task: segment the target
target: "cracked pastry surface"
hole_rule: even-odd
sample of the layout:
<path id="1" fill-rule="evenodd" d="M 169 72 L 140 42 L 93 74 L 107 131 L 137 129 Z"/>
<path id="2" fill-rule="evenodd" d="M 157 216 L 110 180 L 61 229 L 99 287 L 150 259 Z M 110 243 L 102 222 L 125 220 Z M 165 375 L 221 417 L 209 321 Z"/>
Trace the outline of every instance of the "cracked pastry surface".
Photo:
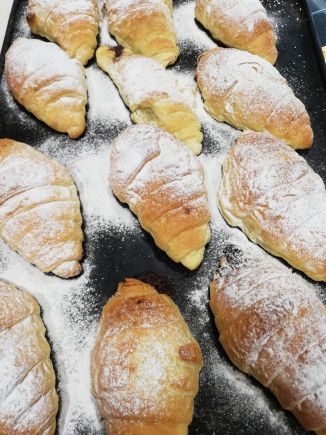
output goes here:
<path id="1" fill-rule="evenodd" d="M 202 167 L 197 157 L 184 145 L 178 141 L 171 135 L 155 127 L 144 124 L 139 124 L 128 128 L 115 139 L 111 152 L 110 183 L 113 192 L 121 202 L 128 204 L 130 208 L 137 216 L 143 228 L 151 234 L 157 246 L 164 250 L 173 261 L 180 262 L 189 269 L 193 270 L 199 266 L 204 256 L 205 246 L 210 238 L 210 231 L 209 226 L 210 214 Z"/>
<path id="2" fill-rule="evenodd" d="M 276 37 L 271 20 L 268 18 L 266 10 L 259 0 L 196 0 L 196 5 L 195 12 L 196 18 L 205 28 L 209 30 L 213 37 L 228 46 L 236 48 L 250 52 L 259 56 L 274 64 L 277 58 Z"/>
<path id="3" fill-rule="evenodd" d="M 302 278 L 273 262 L 253 260 L 230 268 L 226 260 L 219 268 L 211 287 L 210 303 L 220 335 L 220 342 L 231 360 L 240 370 L 254 377 L 261 383 L 272 391 L 284 408 L 292 412 L 306 430 L 313 430 L 322 435 L 326 428 L 326 309 L 313 290 Z"/>
<path id="4" fill-rule="evenodd" d="M 0 139 L 0 236 L 11 248 L 19 253 L 26 260 L 35 265 L 43 272 L 51 272 L 63 278 L 73 277 L 81 273 L 82 269 L 80 264 L 83 254 L 82 244 L 83 234 L 81 229 L 82 219 L 80 211 L 80 204 L 76 187 L 73 180 L 66 169 L 40 152 L 25 144 L 8 139 Z"/>
<path id="5" fill-rule="evenodd" d="M 94 55 L 95 49 L 97 45 L 97 37 L 99 25 L 99 12 L 96 0 L 29 0 L 27 12 L 27 20 L 32 32 L 48 39 L 56 43 L 67 52 L 70 57 L 78 59 L 84 66 Z"/>
<path id="6" fill-rule="evenodd" d="M 178 83 L 177 79 L 157 61 L 146 56 L 138 55 L 120 47 L 110 48 L 103 46 L 96 51 L 97 62 L 101 69 L 108 73 L 112 80 L 118 88 L 121 96 L 131 112 L 132 122 L 152 124 L 169 132 L 186 145 L 197 155 L 201 152 L 201 142 L 203 137 L 200 123 L 194 111 L 195 101 L 195 88 L 191 95 L 185 95 Z"/>
<path id="7" fill-rule="evenodd" d="M 250 53 L 235 49 L 227 49 L 217 48 L 208 51 L 199 56 L 196 74 L 198 85 L 203 97 L 206 109 L 215 120 L 225 122 L 241 130 L 249 129 L 261 132 L 268 132 L 282 140 L 295 149 L 302 149 L 309 148 L 313 142 L 313 133 L 310 123 L 310 118 L 303 103 L 295 96 L 284 77 L 269 63 L 263 59 Z"/>
<path id="8" fill-rule="evenodd" d="M 84 69 L 79 61 L 72 59 L 56 44 L 35 39 L 17 38 L 7 52 L 5 58 L 5 75 L 10 89 L 15 99 L 38 119 L 42 121 L 50 127 L 59 132 L 68 133 L 69 137 L 75 139 L 82 135 L 86 126 L 85 120 L 87 99 L 87 86 Z"/>
<path id="9" fill-rule="evenodd" d="M 157 60 L 164 66 L 174 63 L 179 55 L 179 49 L 177 46 L 176 35 L 171 16 L 173 7 L 172 0 L 105 0 L 105 9 L 108 20 L 109 28 L 110 33 L 115 37 L 119 45 L 129 49 L 133 52 L 147 56 L 152 57 Z"/>
<path id="10" fill-rule="evenodd" d="M 34 298 L 26 292 L 18 289 L 12 285 L 0 280 L 0 434 L 24 435 L 26 434 L 35 435 L 39 434 L 54 435 L 56 426 L 56 416 L 58 409 L 58 399 L 55 387 L 55 375 L 50 357 L 50 348 L 45 336 L 45 328 L 40 316 L 40 309 Z"/>
<path id="11" fill-rule="evenodd" d="M 121 282 L 115 295 L 109 299 L 103 310 L 91 361 L 92 388 L 93 394 L 97 401 L 101 415 L 105 420 L 107 434 L 159 435 L 186 435 L 193 415 L 194 399 L 198 391 L 198 375 L 203 363 L 200 348 L 182 317 L 177 307 L 167 295 L 158 293 L 153 287 L 138 280 L 129 278 Z"/>
<path id="12" fill-rule="evenodd" d="M 305 160 L 284 143 L 265 133 L 244 132 L 240 137 L 236 144 L 232 146 L 223 165 L 223 176 L 218 195 L 218 205 L 222 214 L 229 224 L 241 228 L 250 239 L 261 246 L 274 255 L 281 257 L 294 267 L 302 271 L 311 278 L 318 281 L 326 281 L 326 193 L 325 186 L 322 180 L 312 169 Z"/>

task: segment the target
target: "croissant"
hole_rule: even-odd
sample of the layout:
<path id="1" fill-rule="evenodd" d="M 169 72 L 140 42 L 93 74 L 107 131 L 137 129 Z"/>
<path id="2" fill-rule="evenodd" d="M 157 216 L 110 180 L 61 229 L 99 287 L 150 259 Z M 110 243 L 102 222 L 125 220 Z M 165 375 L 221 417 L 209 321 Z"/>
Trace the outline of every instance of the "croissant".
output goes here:
<path id="1" fill-rule="evenodd" d="M 154 58 L 163 65 L 166 66 L 175 62 L 179 54 L 179 49 L 176 44 L 176 35 L 172 21 L 172 0 L 105 0 L 106 10 L 110 32 L 116 39 L 119 44 L 129 49 L 133 52 Z"/>
<path id="2" fill-rule="evenodd" d="M 16 288 L 0 280 L 0 434 L 5 435 L 36 435 L 41 434 L 54 435 L 56 426 L 56 416 L 58 409 L 58 399 L 55 388 L 55 375 L 50 358 L 50 348 L 45 336 L 45 328 L 40 316 L 40 308 L 32 296 L 27 293 Z"/>
<path id="3" fill-rule="evenodd" d="M 294 267 L 300 270 L 313 279 L 319 281 L 326 281 L 326 190 L 322 180 L 297 153 L 280 141 L 267 134 L 248 132 L 241 135 L 237 143 L 231 148 L 223 165 L 223 178 L 218 195 L 218 204 L 221 212 L 229 224 L 240 227 L 251 240 L 259 244 L 272 254 L 283 258 Z"/>
<path id="4" fill-rule="evenodd" d="M 171 135 L 153 126 L 142 124 L 128 128 L 117 137 L 113 144 L 111 155 L 110 184 L 113 192 L 121 202 L 128 204 L 130 208 L 137 216 L 143 228 L 151 234 L 157 246 L 164 250 L 171 259 L 182 264 L 192 270 L 198 267 L 203 258 L 205 247 L 210 238 L 210 231 L 209 227 L 210 213 L 204 181 L 203 169 L 198 159 L 182 144 Z"/>
<path id="5" fill-rule="evenodd" d="M 211 285 L 211 294 L 210 303 L 220 335 L 220 342 L 231 360 L 240 370 L 254 377 L 273 392 L 283 407 L 291 411 L 305 428 L 320 433 L 326 433 L 326 402 L 325 398 L 326 384 L 326 309 L 311 288 L 299 277 L 282 267 L 270 262 L 245 261 L 239 266 L 235 268 L 230 267 L 224 257 L 223 264 L 220 268 L 215 280 Z"/>
<path id="6" fill-rule="evenodd" d="M 82 220 L 80 212 L 80 205 L 75 184 L 65 168 L 28 145 L 8 139 L 0 139 L 0 237 L 14 250 L 24 257 L 28 262 L 35 264 L 42 272 L 51 272 L 63 278 L 68 278 L 79 274 L 82 269 L 79 263 L 83 255 L 82 245 L 83 235 L 81 228 Z"/>
<path id="7" fill-rule="evenodd" d="M 297 99 L 285 80 L 274 67 L 262 58 L 240 50 L 216 48 L 208 51 L 199 56 L 197 71 L 197 82 L 205 102 L 205 107 L 212 117 L 221 122 L 226 122 L 242 130 L 249 129 L 262 132 L 266 131 L 283 140 L 296 150 L 311 147 L 313 140 L 313 134 L 310 124 L 310 118 L 302 102 Z"/>
<path id="8" fill-rule="evenodd" d="M 128 50 L 119 47 L 109 48 L 102 46 L 96 52 L 97 63 L 111 78 L 116 85 L 126 105 L 130 108 L 132 120 L 136 123 L 145 123 L 157 126 L 171 133 L 190 148 L 196 154 L 201 153 L 201 143 L 202 139 L 201 126 L 196 116 L 184 95 L 179 91 L 177 82 L 170 72 L 166 71 L 158 61 L 141 55 L 133 54 Z M 195 101 L 195 94 L 192 99 Z"/>
<path id="9" fill-rule="evenodd" d="M 70 57 L 78 59 L 82 64 L 86 64 L 94 55 L 94 52 L 97 45 L 97 40 L 99 17 L 99 12 L 96 0 L 50 0 L 29 0 L 27 14 L 27 20 L 32 32 L 57 43 L 61 48 L 67 52 Z"/>
<path id="10" fill-rule="evenodd" d="M 18 38 L 8 50 L 5 60 L 5 73 L 9 87 L 16 100 L 39 119 L 58 132 L 66 132 L 72 138 L 77 138 L 85 131 L 85 106 L 87 102 L 87 88 L 84 69 L 80 62 L 72 59 L 55 44 L 32 39 Z"/>
<path id="11" fill-rule="evenodd" d="M 177 307 L 168 296 L 158 293 L 153 287 L 135 279 L 125 279 L 119 286 L 115 295 L 109 299 L 103 310 L 96 340 L 92 353 L 91 364 L 92 392 L 97 401 L 101 414 L 105 420 L 106 432 L 111 435 L 186 435 L 193 415 L 194 399 L 198 391 L 198 375 L 203 363 L 199 346 L 191 334 Z"/>
<path id="12" fill-rule="evenodd" d="M 259 0 L 196 0 L 195 17 L 205 28 L 209 30 L 213 37 L 225 44 L 225 45 L 247 51 L 262 57 L 272 64 L 276 62 L 278 53 L 275 45 L 276 41 L 276 36 L 273 29 L 273 25 L 267 16 L 266 10 Z"/>

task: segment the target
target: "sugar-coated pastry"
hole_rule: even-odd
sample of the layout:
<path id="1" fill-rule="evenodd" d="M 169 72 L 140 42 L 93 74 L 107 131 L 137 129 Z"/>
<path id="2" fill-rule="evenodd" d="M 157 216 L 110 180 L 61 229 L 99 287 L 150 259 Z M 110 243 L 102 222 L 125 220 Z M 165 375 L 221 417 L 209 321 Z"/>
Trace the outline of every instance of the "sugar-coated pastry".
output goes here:
<path id="1" fill-rule="evenodd" d="M 192 101 L 189 101 L 189 95 L 184 95 L 179 88 L 175 76 L 164 68 L 157 60 L 137 54 L 121 47 L 110 48 L 103 46 L 97 50 L 96 55 L 98 65 L 109 74 L 119 91 L 125 103 L 131 111 L 131 118 L 136 123 L 145 123 L 154 125 L 168 131 L 184 143 L 196 154 L 201 153 L 201 143 L 203 136 L 200 130 L 201 126 L 192 108 L 195 104 L 195 89 L 193 90 Z"/>
<path id="2" fill-rule="evenodd" d="M 212 285 L 210 303 L 220 335 L 220 342 L 233 363 L 242 371 L 254 377 L 273 392 L 283 407 L 293 413 L 306 430 L 316 431 L 320 435 L 326 432 L 326 309 L 311 287 L 306 284 L 303 279 L 282 267 L 268 261 L 247 260 L 232 268 L 224 258 Z"/>
<path id="3" fill-rule="evenodd" d="M 0 139 L 0 237 L 14 250 L 24 257 L 28 262 L 36 265 L 42 272 L 51 272 L 63 278 L 68 278 L 80 274 L 82 270 L 80 263 L 83 255 L 82 243 L 83 235 L 81 228 L 82 221 L 76 187 L 73 180 L 66 169 L 40 152 L 25 144 L 8 139 Z"/>
<path id="4" fill-rule="evenodd" d="M 70 58 L 62 49 L 55 44 L 34 39 L 18 38 L 11 46 L 6 54 L 5 63 L 5 74 L 10 89 L 15 99 L 38 118 L 56 131 L 67 133 L 72 138 L 77 138 L 85 131 L 85 106 L 87 102 L 87 87 L 84 69 L 80 62 Z"/>
<path id="5" fill-rule="evenodd" d="M 55 375 L 50 358 L 50 348 L 45 336 L 45 328 L 40 316 L 40 308 L 32 296 L 10 284 L 0 281 L 0 431 L 1 435 L 54 435 L 56 426 L 56 416 L 58 409 L 58 399 L 55 388 Z"/>
<path id="6" fill-rule="evenodd" d="M 294 267 L 302 271 L 314 280 L 326 281 L 326 193 L 325 186 L 322 180 L 310 167 L 305 160 L 284 143 L 265 133 L 244 132 L 240 137 L 237 143 L 231 148 L 223 165 L 223 177 L 218 196 L 218 203 L 221 213 L 230 225 L 240 227 L 251 240 L 259 244 L 272 254 L 283 258 Z"/>
<path id="7" fill-rule="evenodd" d="M 167 295 L 158 293 L 153 287 L 135 279 L 125 279 L 119 286 L 115 295 L 109 299 L 103 310 L 96 340 L 92 353 L 91 364 L 92 390 L 98 404 L 100 412 L 105 421 L 106 432 L 110 435 L 186 435 L 193 415 L 194 399 L 198 391 L 198 377 L 202 364 L 202 355 L 198 344 L 191 334 L 177 307 Z"/>
<path id="8" fill-rule="evenodd" d="M 266 10 L 259 0 L 196 0 L 195 14 L 197 19 L 204 27 L 210 31 L 214 38 L 222 42 L 229 47 L 233 47 L 250 52 L 259 56 L 274 64 L 277 58 L 276 37 L 272 22 L 268 19 Z"/>
<path id="9" fill-rule="evenodd" d="M 241 50 L 216 48 L 203 53 L 199 58 L 196 75 L 198 84 L 203 96 L 206 109 L 212 117 L 221 122 L 226 122 L 239 129 L 249 129 L 262 132 L 266 131 L 279 138 L 295 149 L 309 148 L 313 142 L 313 134 L 310 124 L 310 119 L 304 105 L 294 94 L 287 82 L 271 64 L 257 56 Z"/>
<path id="10" fill-rule="evenodd" d="M 58 44 L 68 53 L 70 57 L 78 59 L 82 64 L 86 64 L 94 55 L 94 52 L 97 45 L 97 40 L 99 17 L 99 12 L 96 0 L 29 0 L 27 14 L 27 20 L 32 32 Z"/>
<path id="11" fill-rule="evenodd" d="M 192 270 L 199 266 L 204 256 L 205 246 L 210 238 L 210 231 L 209 227 L 210 213 L 204 181 L 203 169 L 197 157 L 184 145 L 168 133 L 155 127 L 144 124 L 140 124 L 128 128 L 115 139 L 111 152 L 110 184 L 113 192 L 121 202 L 128 204 L 130 208 L 137 216 L 143 228 L 151 234 L 157 246 L 164 250 L 171 259 L 182 264 Z"/>
<path id="12" fill-rule="evenodd" d="M 105 0 L 107 18 L 110 32 L 121 46 L 125 47 L 136 53 L 151 57 L 159 61 L 162 65 L 166 66 L 175 62 L 179 54 L 179 49 L 176 44 L 176 35 L 171 16 L 173 7 L 172 0 Z"/>

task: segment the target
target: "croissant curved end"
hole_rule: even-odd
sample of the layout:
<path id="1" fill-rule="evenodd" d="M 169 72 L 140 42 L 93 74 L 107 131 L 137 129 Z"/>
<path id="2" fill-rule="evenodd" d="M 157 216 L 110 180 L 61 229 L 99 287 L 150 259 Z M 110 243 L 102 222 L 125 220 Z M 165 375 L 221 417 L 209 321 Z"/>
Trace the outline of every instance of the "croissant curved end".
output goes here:
<path id="1" fill-rule="evenodd" d="M 50 272 L 62 278 L 69 278 L 74 277 L 80 275 L 82 271 L 82 267 L 78 261 L 72 260 L 74 261 L 68 261 L 61 264 Z"/>
<path id="2" fill-rule="evenodd" d="M 199 249 L 191 252 L 189 254 L 182 258 L 180 262 L 186 267 L 190 270 L 194 270 L 199 266 L 203 259 L 204 255 L 205 247 L 203 247 Z"/>
<path id="3" fill-rule="evenodd" d="M 158 61 L 165 67 L 169 65 L 174 64 L 179 56 L 180 52 L 180 48 L 176 47 L 175 48 L 171 50 L 158 53 L 152 57 Z"/>
<path id="4" fill-rule="evenodd" d="M 72 139 L 76 139 L 78 138 L 84 133 L 85 129 L 85 124 L 83 127 L 77 126 L 69 128 L 67 132 L 70 138 Z"/>

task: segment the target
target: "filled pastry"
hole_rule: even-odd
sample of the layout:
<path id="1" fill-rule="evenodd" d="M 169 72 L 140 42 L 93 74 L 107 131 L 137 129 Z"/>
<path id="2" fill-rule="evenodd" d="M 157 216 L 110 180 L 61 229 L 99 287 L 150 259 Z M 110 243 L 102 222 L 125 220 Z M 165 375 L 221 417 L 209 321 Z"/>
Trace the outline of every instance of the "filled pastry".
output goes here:
<path id="1" fill-rule="evenodd" d="M 173 5 L 171 0 L 105 0 L 106 12 L 110 32 L 116 39 L 119 45 L 129 49 L 134 53 L 140 54 L 151 57 L 159 61 L 162 65 L 166 66 L 175 62 L 179 54 L 179 49 L 176 44 L 176 35 L 171 17 Z"/>
<path id="2" fill-rule="evenodd" d="M 237 142 L 230 150 L 226 159 L 223 164 L 223 177 L 218 195 L 218 203 L 221 213 L 230 225 L 240 227 L 252 241 L 259 244 L 272 254 L 283 258 L 294 267 L 302 271 L 314 280 L 326 281 L 326 193 L 325 186 L 321 178 L 312 170 L 304 159 L 284 143 L 265 133 L 246 132 L 242 134 Z"/>
<path id="3" fill-rule="evenodd" d="M 262 132 L 266 131 L 281 139 L 295 149 L 302 149 L 310 147 L 313 142 L 313 134 L 310 124 L 310 119 L 304 105 L 294 94 L 287 82 L 273 66 L 263 59 L 250 53 L 235 49 L 228 49 L 216 48 L 203 53 L 198 60 L 197 73 L 197 82 L 203 96 L 206 109 L 212 117 L 221 122 L 226 122 L 239 129 L 249 129 Z"/>
<path id="4" fill-rule="evenodd" d="M 164 250 L 171 259 L 182 264 L 192 270 L 199 266 L 204 256 L 205 246 L 210 238 L 210 231 L 209 227 L 210 213 L 204 181 L 203 169 L 197 157 L 171 135 L 155 127 L 144 124 L 129 127 L 115 139 L 111 153 L 110 184 L 113 192 L 121 202 L 128 204 L 130 208 L 137 216 L 143 228 L 151 234 L 157 246 Z"/>
<path id="5" fill-rule="evenodd" d="M 7 51 L 5 61 L 5 74 L 10 90 L 17 101 L 40 120 L 58 132 L 68 133 L 71 138 L 77 138 L 85 131 L 85 106 L 87 102 L 87 87 L 84 69 L 80 62 L 70 58 L 66 53 L 55 44 L 34 39 L 18 38 Z"/>
<path id="6" fill-rule="evenodd" d="M 276 37 L 272 22 L 268 19 L 266 10 L 259 0 L 196 0 L 196 5 L 195 12 L 196 18 L 205 28 L 209 30 L 213 37 L 228 46 L 233 47 L 250 52 L 259 56 L 274 64 L 277 58 Z"/>
<path id="7" fill-rule="evenodd" d="M 97 64 L 108 73 L 118 89 L 125 103 L 131 111 L 131 118 L 136 123 L 145 123 L 157 126 L 171 133 L 191 149 L 196 154 L 201 153 L 201 143 L 202 139 L 201 126 L 192 108 L 189 98 L 178 89 L 178 82 L 171 72 L 166 70 L 158 61 L 141 55 L 133 54 L 129 51 L 120 47 L 110 48 L 103 46 L 96 51 Z M 193 107 L 195 103 L 195 90 L 193 94 Z"/>
<path id="8" fill-rule="evenodd" d="M 119 284 L 116 294 L 110 298 L 103 310 L 95 344 L 92 352 L 91 365 L 92 390 L 99 407 L 100 413 L 105 420 L 106 433 L 112 435 L 186 435 L 193 415 L 194 399 L 198 391 L 198 375 L 203 363 L 200 348 L 182 317 L 177 307 L 167 295 L 158 293 L 153 287 L 135 279 L 126 279 Z"/>
<path id="9" fill-rule="evenodd" d="M 78 59 L 82 64 L 86 64 L 94 55 L 95 49 L 97 45 L 97 40 L 99 17 L 99 12 L 96 0 L 29 0 L 27 14 L 27 20 L 32 32 L 58 44 L 63 49 L 67 52 L 70 57 Z"/>
<path id="10" fill-rule="evenodd" d="M 231 360 L 240 370 L 254 377 L 273 392 L 283 407 L 293 413 L 306 430 L 311 430 L 321 434 L 325 433 L 326 427 L 326 309 L 311 287 L 306 284 L 303 279 L 282 267 L 267 261 L 246 260 L 233 269 L 224 258 L 212 285 L 210 303 L 220 335 L 220 342 Z"/>
<path id="11" fill-rule="evenodd" d="M 40 316 L 40 308 L 32 296 L 10 284 L 0 281 L 0 433 L 4 435 L 39 434 L 54 435 L 56 426 L 56 416 L 58 409 L 58 399 L 55 388 L 55 375 L 50 358 L 50 348 L 45 336 L 45 328 Z"/>
<path id="12" fill-rule="evenodd" d="M 0 236 L 11 248 L 19 253 L 26 260 L 35 265 L 43 272 L 50 272 L 63 278 L 73 277 L 81 273 L 82 269 L 80 263 L 83 255 L 82 242 L 84 237 L 81 229 L 82 221 L 77 190 L 73 180 L 66 169 L 40 152 L 25 144 L 8 139 L 0 139 Z"/>

